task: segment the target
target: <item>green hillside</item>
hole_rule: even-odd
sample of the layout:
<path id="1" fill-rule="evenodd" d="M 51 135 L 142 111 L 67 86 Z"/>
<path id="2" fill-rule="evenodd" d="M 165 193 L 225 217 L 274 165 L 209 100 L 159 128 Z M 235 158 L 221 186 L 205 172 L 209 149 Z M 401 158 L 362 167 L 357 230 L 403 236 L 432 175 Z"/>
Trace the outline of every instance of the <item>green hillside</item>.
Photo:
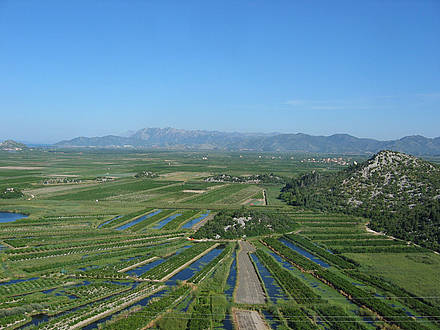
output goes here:
<path id="1" fill-rule="evenodd" d="M 437 250 L 440 250 L 440 166 L 402 153 L 391 151 L 381 151 L 365 162 L 357 164 L 337 173 L 327 174 L 312 172 L 290 182 L 282 189 L 281 197 L 290 204 L 318 210 L 346 213 L 370 218 L 370 228 L 406 240 L 410 240 L 423 246 Z"/>
<path id="2" fill-rule="evenodd" d="M 4 142 L 0 142 L 0 150 L 4 150 L 8 151 L 10 150 L 14 150 L 18 151 L 28 149 L 28 147 L 24 144 L 11 140 L 5 140 Z"/>

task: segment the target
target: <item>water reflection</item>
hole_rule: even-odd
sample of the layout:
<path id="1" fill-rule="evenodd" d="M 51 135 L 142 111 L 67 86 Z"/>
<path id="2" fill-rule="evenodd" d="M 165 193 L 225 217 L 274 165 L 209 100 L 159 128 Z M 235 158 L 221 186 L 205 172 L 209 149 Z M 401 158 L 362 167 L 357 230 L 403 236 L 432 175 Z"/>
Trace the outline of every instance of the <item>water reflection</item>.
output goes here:
<path id="1" fill-rule="evenodd" d="M 330 265 L 326 263 L 317 257 L 305 250 L 301 248 L 300 248 L 291 242 L 283 238 L 280 238 L 279 241 L 291 249 L 295 251 L 314 262 L 320 265 L 325 268 L 330 268 Z"/>
<path id="2" fill-rule="evenodd" d="M 123 230 L 133 226 L 143 221 L 144 220 L 160 213 L 163 210 L 158 210 L 140 217 L 134 220 L 116 228 L 114 229 L 121 231 L 119 230 Z"/>
<path id="3" fill-rule="evenodd" d="M 28 215 L 17 213 L 4 212 L 0 212 L 0 223 L 4 223 L 13 222 L 20 219 L 28 217 Z"/>
<path id="4" fill-rule="evenodd" d="M 186 229 L 192 228 L 192 226 L 206 218 L 210 213 L 210 210 L 207 211 L 207 212 L 203 214 L 199 217 L 191 220 L 185 223 L 181 228 Z"/>
<path id="5" fill-rule="evenodd" d="M 122 217 L 122 215 L 120 215 L 118 216 L 113 218 L 101 224 L 97 227 L 98 229 L 107 224 Z"/>
<path id="6" fill-rule="evenodd" d="M 234 257 L 234 259 L 231 265 L 230 271 L 226 283 L 228 287 L 224 292 L 228 298 L 232 301 L 233 297 L 233 293 L 235 288 L 237 275 L 236 270 L 237 272 L 236 265 L 236 257 Z"/>
<path id="7" fill-rule="evenodd" d="M 288 298 L 284 293 L 280 286 L 278 285 L 276 281 L 272 276 L 272 275 L 264 265 L 263 265 L 255 254 L 251 254 L 251 257 L 255 263 L 257 267 L 259 273 L 262 279 L 270 299 L 274 302 L 276 302 L 278 298 L 279 299 L 287 300 Z"/>
<path id="8" fill-rule="evenodd" d="M 84 327 L 81 329 L 86 330 L 94 329 L 98 328 L 98 325 L 103 323 L 109 320 L 113 317 L 122 313 L 136 306 L 142 306 L 144 307 L 154 298 L 163 296 L 168 290 L 169 289 L 163 289 L 133 304 L 129 306 L 114 314 L 109 315 Z"/>
<path id="9" fill-rule="evenodd" d="M 206 254 L 176 274 L 167 281 L 167 285 L 175 285 L 178 280 L 184 281 L 189 279 L 202 269 L 204 266 L 210 262 L 215 258 L 223 251 L 224 247 L 217 247 L 210 251 Z"/>
<path id="10" fill-rule="evenodd" d="M 165 225 L 173 220 L 179 216 L 183 215 L 181 214 L 174 214 L 161 221 L 156 225 L 152 228 L 155 229 L 160 229 L 165 226 Z"/>

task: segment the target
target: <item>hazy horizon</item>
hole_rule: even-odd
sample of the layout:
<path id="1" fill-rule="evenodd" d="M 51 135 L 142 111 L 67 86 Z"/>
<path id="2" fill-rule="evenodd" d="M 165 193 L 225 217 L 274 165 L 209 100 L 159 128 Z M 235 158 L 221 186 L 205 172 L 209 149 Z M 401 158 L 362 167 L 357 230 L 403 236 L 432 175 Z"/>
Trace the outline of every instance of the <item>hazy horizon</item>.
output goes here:
<path id="1" fill-rule="evenodd" d="M 396 137 L 397 138 L 383 139 L 367 136 L 355 136 L 357 135 L 341 132 L 336 132 L 328 134 L 311 134 L 303 132 L 259 132 L 240 131 L 236 130 L 232 131 L 218 130 L 196 129 L 183 129 L 186 130 L 215 131 L 219 132 L 230 133 L 255 134 L 305 134 L 315 136 L 328 136 L 342 134 L 348 134 L 357 138 L 375 139 L 376 140 L 381 141 L 398 140 L 405 137 L 409 136 L 420 135 L 431 139 L 435 138 L 440 137 L 440 135 L 436 136 L 428 136 L 421 134 L 414 134 Z M 0 142 L 7 140 L 12 140 L 23 143 L 28 144 L 43 144 L 41 145 L 50 144 L 54 144 L 66 140 L 71 140 L 75 138 L 81 137 L 85 137 L 89 138 L 94 137 L 101 137 L 109 135 L 120 136 L 128 136 L 128 133 L 133 133 L 144 128 L 133 130 L 127 130 L 123 132 L 119 132 L 106 134 L 102 135 L 93 135 L 89 136 L 81 135 L 69 137 L 62 139 L 51 141 L 26 140 L 18 138 L 8 137 L 0 137 Z M 173 127 L 168 126 L 166 127 L 144 127 L 147 128 L 155 128 L 164 129 L 166 128 L 181 129 L 183 128 Z"/>

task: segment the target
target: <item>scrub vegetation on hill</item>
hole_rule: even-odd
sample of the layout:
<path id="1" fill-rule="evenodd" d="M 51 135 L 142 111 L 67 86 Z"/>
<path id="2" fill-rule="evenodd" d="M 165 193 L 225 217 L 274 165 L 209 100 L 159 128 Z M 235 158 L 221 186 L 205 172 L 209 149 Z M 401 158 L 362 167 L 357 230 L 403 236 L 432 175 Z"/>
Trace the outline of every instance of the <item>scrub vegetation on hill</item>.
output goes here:
<path id="1" fill-rule="evenodd" d="M 313 172 L 290 181 L 282 190 L 281 196 L 288 204 L 324 211 L 338 212 L 362 216 L 371 220 L 369 227 L 374 230 L 385 232 L 390 235 L 406 240 L 410 240 L 428 248 L 440 250 L 440 166 L 402 153 L 390 151 L 382 151 L 363 163 L 352 166 L 336 173 Z"/>
<path id="2" fill-rule="evenodd" d="M 3 199 L 10 199 L 19 198 L 23 196 L 23 194 L 21 191 L 21 190 L 14 188 L 7 188 L 0 192 L 0 198 Z"/>
<path id="3" fill-rule="evenodd" d="M 289 217 L 289 216 L 247 209 L 243 208 L 237 210 L 223 210 L 217 213 L 215 217 L 202 227 L 194 234 L 193 238 L 223 238 L 230 239 L 263 235 L 281 232 L 286 232 L 294 230 L 296 227 L 294 220 Z"/>

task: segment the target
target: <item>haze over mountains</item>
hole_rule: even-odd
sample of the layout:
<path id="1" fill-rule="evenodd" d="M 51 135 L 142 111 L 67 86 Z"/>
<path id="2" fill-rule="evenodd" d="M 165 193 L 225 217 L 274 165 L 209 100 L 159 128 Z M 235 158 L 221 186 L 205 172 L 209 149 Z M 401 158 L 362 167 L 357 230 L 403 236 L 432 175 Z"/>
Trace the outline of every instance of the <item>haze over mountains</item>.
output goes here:
<path id="1" fill-rule="evenodd" d="M 292 134 L 268 133 L 232 133 L 215 131 L 189 130 L 170 128 L 145 128 L 127 136 L 110 135 L 101 137 L 78 137 L 71 140 L 67 140 L 56 143 L 56 147 L 84 147 L 107 148 L 158 148 L 181 149 L 224 150 L 232 151 L 236 150 L 292 152 L 335 153 L 364 154 L 374 153 L 386 149 L 398 151 L 416 155 L 422 155 L 433 156 L 440 155 L 440 137 L 434 138 L 427 138 L 419 135 L 407 136 L 397 140 L 382 141 L 365 138 L 359 138 L 346 134 L 336 134 L 329 136 L 314 136 L 300 133 Z"/>

